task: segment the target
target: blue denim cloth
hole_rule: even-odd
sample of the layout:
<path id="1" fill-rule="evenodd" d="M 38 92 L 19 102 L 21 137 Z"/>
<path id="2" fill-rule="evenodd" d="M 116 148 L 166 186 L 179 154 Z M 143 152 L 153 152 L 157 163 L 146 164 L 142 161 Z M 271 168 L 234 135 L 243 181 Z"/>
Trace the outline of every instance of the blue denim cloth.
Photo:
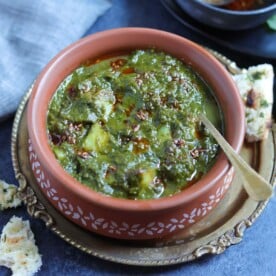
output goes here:
<path id="1" fill-rule="evenodd" d="M 46 63 L 65 46 L 81 37 L 96 20 L 101 15 L 112 5 L 109 0 L 78 0 L 53 1 L 43 0 L 38 1 L 28 0 L 16 0 L 10 1 L 4 0 L 0 0 L 0 51 L 1 55 L 0 62 L 0 119 L 15 111 L 20 100 L 26 90 Z"/>
<path id="2" fill-rule="evenodd" d="M 41 220 L 32 218 L 28 215 L 25 206 L 0 212 L 0 231 L 14 214 L 29 220 L 40 252 L 42 256 L 43 265 L 37 275 L 41 276 L 60 276 L 113 275 L 166 275 L 181 276 L 185 275 L 198 276 L 276 276 L 276 264 L 275 260 L 276 252 L 276 197 L 274 196 L 270 201 L 264 211 L 250 229 L 246 230 L 242 242 L 227 249 L 221 255 L 209 255 L 192 262 L 177 265 L 161 267 L 146 267 L 130 266 L 108 262 L 99 258 L 91 256 L 72 246 L 50 231 Z M 173 18 L 161 4 L 158 0 L 113 0 L 111 8 L 89 28 L 85 35 L 113 28 L 130 26 L 137 27 L 147 27 L 160 29 L 181 35 L 218 51 L 235 61 L 242 67 L 247 67 L 259 63 L 269 62 L 264 59 L 257 59 L 228 50 L 197 35 Z M 12 118 L 0 123 L 0 178 L 10 183 L 16 183 L 12 167 L 10 149 Z M 6 276 L 11 275 L 8 269 L 0 266 L 0 276 Z M 104 250 L 113 250 L 112 246 Z M 0 101 L 2 96 L 1 92 Z"/>

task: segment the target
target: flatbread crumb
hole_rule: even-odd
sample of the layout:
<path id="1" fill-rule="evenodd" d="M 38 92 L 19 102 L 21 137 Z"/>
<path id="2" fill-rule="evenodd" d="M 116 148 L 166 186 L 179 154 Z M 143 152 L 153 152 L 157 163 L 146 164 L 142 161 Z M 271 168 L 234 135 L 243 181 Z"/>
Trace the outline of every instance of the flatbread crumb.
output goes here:
<path id="1" fill-rule="evenodd" d="M 13 216 L 7 224 L 3 228 L 0 240 L 0 266 L 4 266 L 11 269 L 14 276 L 30 276 L 37 272 L 40 268 L 42 264 L 41 256 L 38 252 L 38 249 L 35 243 L 33 232 L 31 231 L 29 221 L 23 221 L 20 217 Z"/>
<path id="2" fill-rule="evenodd" d="M 8 208 L 13 208 L 18 207 L 21 203 L 21 201 L 18 194 L 17 186 L 12 184 L 9 184 L 2 180 L 0 180 L 0 211 L 1 211 Z"/>

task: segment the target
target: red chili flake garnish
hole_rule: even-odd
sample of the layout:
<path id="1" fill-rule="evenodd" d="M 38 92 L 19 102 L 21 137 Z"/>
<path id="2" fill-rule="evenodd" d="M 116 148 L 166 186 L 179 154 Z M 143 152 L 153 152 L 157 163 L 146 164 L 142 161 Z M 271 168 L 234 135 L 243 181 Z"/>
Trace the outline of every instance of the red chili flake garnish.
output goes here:
<path id="1" fill-rule="evenodd" d="M 235 10 L 248 10 L 252 9 L 256 6 L 258 1 L 254 0 L 237 0 L 232 3 L 228 4 L 224 6 L 226 9 Z"/>
<path id="2" fill-rule="evenodd" d="M 125 69 L 121 72 L 124 74 L 130 74 L 136 72 L 133 70 L 135 69 L 130 67 Z"/>

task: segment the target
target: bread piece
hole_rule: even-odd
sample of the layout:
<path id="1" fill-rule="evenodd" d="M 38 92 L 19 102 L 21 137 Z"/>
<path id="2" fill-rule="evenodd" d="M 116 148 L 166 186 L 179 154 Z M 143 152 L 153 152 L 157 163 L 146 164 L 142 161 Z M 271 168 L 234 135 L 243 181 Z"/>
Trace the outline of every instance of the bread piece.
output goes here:
<path id="1" fill-rule="evenodd" d="M 251 142 L 262 140 L 267 138 L 270 129 L 272 125 L 272 117 L 271 119 L 273 100 L 273 82 L 274 74 L 272 65 L 268 64 L 263 64 L 255 66 L 249 67 L 246 71 L 240 74 L 233 76 L 242 97 L 245 107 L 246 129 L 246 141 Z"/>
<path id="2" fill-rule="evenodd" d="M 18 196 L 17 190 L 17 186 L 10 184 L 7 183 L 1 180 L 0 181 L 0 211 L 5 209 L 19 206 L 21 203 L 21 201 Z"/>
<path id="3" fill-rule="evenodd" d="M 32 275 L 38 271 L 42 264 L 41 257 L 38 252 L 38 249 L 35 244 L 34 236 L 30 228 L 29 221 L 24 221 L 20 218 L 13 216 L 10 220 L 4 227 L 1 235 L 0 244 L 0 265 L 5 266 L 11 269 L 14 276 L 16 275 L 21 276 L 27 276 Z"/>

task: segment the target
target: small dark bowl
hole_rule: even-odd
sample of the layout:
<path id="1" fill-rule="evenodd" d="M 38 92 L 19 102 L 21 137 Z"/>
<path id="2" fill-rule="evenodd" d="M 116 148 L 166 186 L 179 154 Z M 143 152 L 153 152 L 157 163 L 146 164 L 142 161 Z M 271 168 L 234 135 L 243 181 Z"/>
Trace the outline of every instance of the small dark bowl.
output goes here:
<path id="1" fill-rule="evenodd" d="M 186 12 L 193 18 L 198 21 L 207 25 L 213 27 L 220 29 L 229 30 L 243 30 L 255 27 L 263 23 L 272 15 L 276 12 L 276 5 L 275 0 L 268 0 L 264 7 L 258 9 L 245 11 L 237 11 L 229 10 L 214 6 L 203 2 L 199 0 L 176 0 L 182 9 Z"/>

